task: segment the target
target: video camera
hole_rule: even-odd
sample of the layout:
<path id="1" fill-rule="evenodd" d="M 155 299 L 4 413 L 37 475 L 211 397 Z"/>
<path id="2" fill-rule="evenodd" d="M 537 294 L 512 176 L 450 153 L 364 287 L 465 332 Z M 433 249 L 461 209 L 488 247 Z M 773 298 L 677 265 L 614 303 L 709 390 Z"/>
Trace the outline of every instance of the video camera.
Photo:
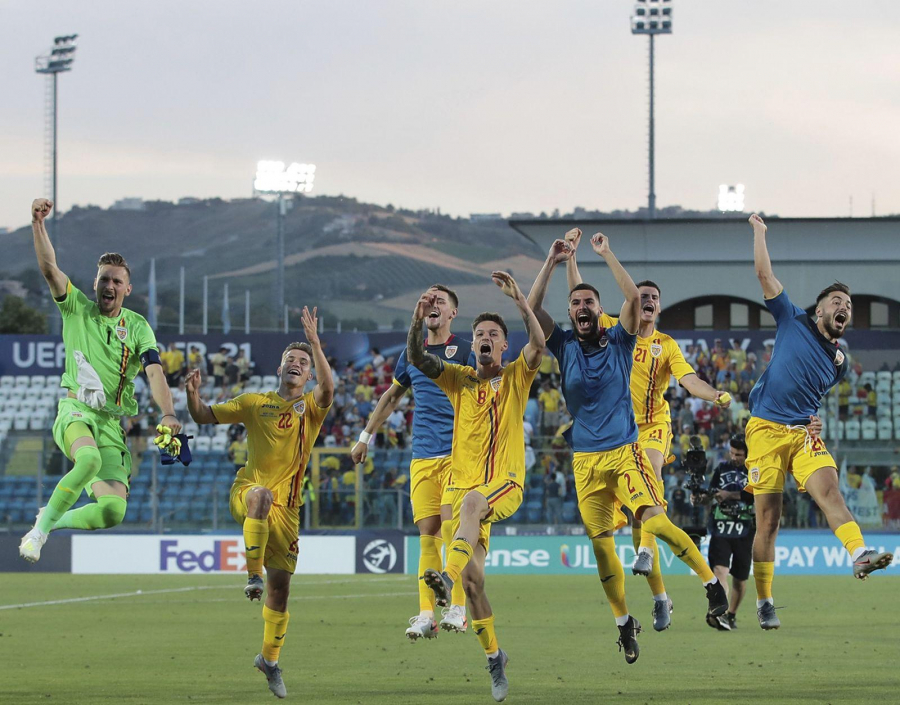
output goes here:
<path id="1" fill-rule="evenodd" d="M 708 463 L 706 454 L 699 436 L 694 435 L 689 438 L 689 449 L 684 456 L 682 464 L 688 475 L 687 479 L 684 484 L 684 488 L 690 493 L 694 507 L 692 517 L 692 526 L 683 526 L 684 530 L 698 546 L 707 533 L 706 525 L 700 523 L 700 508 L 697 503 L 704 503 L 709 496 L 709 492 L 703 487 L 706 477 L 706 471 Z"/>

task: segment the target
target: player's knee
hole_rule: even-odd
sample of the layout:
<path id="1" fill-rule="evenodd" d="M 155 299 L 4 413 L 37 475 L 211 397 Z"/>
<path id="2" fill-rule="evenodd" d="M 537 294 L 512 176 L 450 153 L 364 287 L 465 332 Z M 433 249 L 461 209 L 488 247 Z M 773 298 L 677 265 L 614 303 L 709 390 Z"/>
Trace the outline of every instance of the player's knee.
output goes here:
<path id="1" fill-rule="evenodd" d="M 119 497 L 108 497 L 106 501 L 100 502 L 100 513 L 103 524 L 103 528 L 111 528 L 120 525 L 125 517 L 127 506 L 127 502 Z"/>
<path id="2" fill-rule="evenodd" d="M 78 465 L 79 469 L 83 469 L 84 473 L 90 477 L 94 476 L 101 470 L 102 464 L 102 457 L 99 450 L 96 446 L 87 445 L 75 450 L 74 459 Z"/>
<path id="3" fill-rule="evenodd" d="M 257 518 L 267 517 L 273 502 L 273 493 L 267 488 L 254 488 L 248 492 L 247 501 L 248 510 L 250 514 Z"/>
<path id="4" fill-rule="evenodd" d="M 487 503 L 484 497 L 481 493 L 472 491 L 467 494 L 463 500 L 461 508 L 461 513 L 471 515 L 480 515 L 484 510 L 487 505 Z"/>

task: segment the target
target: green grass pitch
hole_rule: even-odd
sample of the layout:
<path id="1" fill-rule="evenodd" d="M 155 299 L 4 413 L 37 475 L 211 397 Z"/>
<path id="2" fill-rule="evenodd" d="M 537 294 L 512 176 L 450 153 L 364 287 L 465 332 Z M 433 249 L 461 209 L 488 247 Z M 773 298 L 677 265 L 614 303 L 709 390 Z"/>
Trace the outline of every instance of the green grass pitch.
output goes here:
<path id="1" fill-rule="evenodd" d="M 645 626 L 638 663 L 628 666 L 616 648 L 617 631 L 597 579 L 583 576 L 488 576 L 500 644 L 509 654 L 510 703 L 825 703 L 897 701 L 896 669 L 900 659 L 900 616 L 895 608 L 899 580 L 876 575 L 864 584 L 847 577 L 776 577 L 775 589 L 782 629 L 765 633 L 756 625 L 752 581 L 738 617 L 739 631 L 720 634 L 704 624 L 705 596 L 696 578 L 672 576 L 666 586 L 675 603 L 672 629 L 661 634 L 651 631 L 649 592 L 644 580 L 628 575 L 629 607 Z M 230 576 L 77 576 L 57 574 L 0 574 L 0 703 L 273 703 L 263 675 L 251 667 L 262 638 L 261 607 L 244 599 L 241 582 Z M 289 700 L 308 703 L 419 704 L 429 700 L 453 703 L 492 703 L 483 654 L 474 635 L 441 634 L 437 640 L 410 643 L 403 637 L 408 618 L 418 611 L 414 580 L 411 576 L 297 576 L 293 586 L 290 627 L 281 659 Z M 85 601 L 10 608 L 4 606 L 81 598 Z"/>

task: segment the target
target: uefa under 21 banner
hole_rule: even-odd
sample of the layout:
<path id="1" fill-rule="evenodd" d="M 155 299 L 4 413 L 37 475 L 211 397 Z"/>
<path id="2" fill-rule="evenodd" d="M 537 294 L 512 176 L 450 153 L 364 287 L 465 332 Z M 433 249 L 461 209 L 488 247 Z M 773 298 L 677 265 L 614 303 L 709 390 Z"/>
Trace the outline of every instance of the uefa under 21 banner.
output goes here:
<path id="1" fill-rule="evenodd" d="M 598 570 L 590 541 L 584 536 L 497 536 L 491 538 L 486 567 L 489 574 L 596 575 Z M 776 545 L 776 570 L 778 575 L 850 575 L 850 556 L 831 532 L 787 531 L 779 534 Z M 659 541 L 661 567 L 664 575 L 691 574 L 690 569 Z M 900 556 L 900 534 L 880 534 L 866 533 L 867 544 L 883 551 L 888 550 Z M 631 536 L 615 536 L 619 559 L 624 566 L 630 566 L 636 558 Z M 406 549 L 408 572 L 415 573 L 419 554 L 419 537 L 407 537 Z M 896 561 L 883 574 L 900 576 L 900 561 Z M 708 549 L 708 538 L 700 546 L 705 557 Z"/>
<path id="2" fill-rule="evenodd" d="M 195 345 L 206 358 L 224 346 L 232 357 L 240 350 L 257 365 L 257 372 L 262 375 L 273 374 L 286 343 L 303 338 L 301 332 L 295 331 L 285 335 L 272 333 L 247 335 L 242 333 L 198 335 L 157 335 L 161 347 L 174 346 L 186 354 Z M 64 349 L 61 338 L 47 335 L 0 335 L 0 375 L 62 374 L 64 362 Z M 321 336 L 327 355 L 335 357 L 342 365 L 348 361 L 360 366 L 371 360 L 371 348 L 376 347 L 387 357 L 397 357 L 406 345 L 406 334 L 402 332 L 340 333 L 325 333 Z M 767 342 L 774 342 L 774 331 L 770 330 L 733 331 L 672 331 L 672 335 L 683 349 L 692 343 L 708 350 L 718 337 L 730 348 L 730 339 L 738 339 L 744 349 L 762 349 Z M 900 350 L 900 331 L 860 331 L 850 330 L 843 341 L 850 350 Z M 513 331 L 510 336 L 510 347 L 505 356 L 513 360 L 527 341 L 525 333 Z M 466 337 L 468 332 L 466 324 L 457 327 L 458 334 Z"/>

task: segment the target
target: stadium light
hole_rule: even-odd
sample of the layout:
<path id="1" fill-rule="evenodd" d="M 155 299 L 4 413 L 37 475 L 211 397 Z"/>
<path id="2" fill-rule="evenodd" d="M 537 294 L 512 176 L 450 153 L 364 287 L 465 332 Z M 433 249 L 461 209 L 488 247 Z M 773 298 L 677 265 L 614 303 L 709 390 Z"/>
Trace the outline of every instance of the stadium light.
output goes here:
<path id="1" fill-rule="evenodd" d="M 277 239 L 276 246 L 277 276 L 276 286 L 277 298 L 275 304 L 275 319 L 277 323 L 285 308 L 285 274 L 284 219 L 288 205 L 284 198 L 284 194 L 307 193 L 312 192 L 316 169 L 315 164 L 293 163 L 286 167 L 283 161 L 264 160 L 258 162 L 254 183 L 254 192 L 264 194 L 277 194 Z"/>
<path id="2" fill-rule="evenodd" d="M 649 36 L 650 113 L 649 126 L 649 179 L 648 214 L 650 219 L 655 218 L 655 133 L 654 96 L 654 37 L 658 34 L 671 34 L 673 29 L 672 24 L 672 0 L 637 0 L 631 20 L 631 28 L 632 34 Z"/>
<path id="3" fill-rule="evenodd" d="M 743 184 L 731 185 L 723 184 L 719 186 L 717 205 L 718 210 L 724 212 L 742 212 L 744 209 L 745 188 Z"/>
<path id="4" fill-rule="evenodd" d="M 57 108 L 58 100 L 57 77 L 59 73 L 71 71 L 76 49 L 77 34 L 56 36 L 50 52 L 35 58 L 35 73 L 50 76 L 45 101 L 45 155 L 50 154 L 50 179 L 49 190 L 54 206 L 51 215 L 51 224 L 49 232 L 51 244 L 56 245 L 58 240 L 57 236 L 59 205 L 57 197 L 57 119 L 58 113 Z M 54 316 L 50 319 L 51 333 L 55 334 L 59 332 L 58 317 Z"/>
<path id="5" fill-rule="evenodd" d="M 312 192 L 316 168 L 315 164 L 293 163 L 286 168 L 284 163 L 279 161 L 260 161 L 257 165 L 256 177 L 254 183 L 254 191 L 261 193 L 307 193 Z"/>

